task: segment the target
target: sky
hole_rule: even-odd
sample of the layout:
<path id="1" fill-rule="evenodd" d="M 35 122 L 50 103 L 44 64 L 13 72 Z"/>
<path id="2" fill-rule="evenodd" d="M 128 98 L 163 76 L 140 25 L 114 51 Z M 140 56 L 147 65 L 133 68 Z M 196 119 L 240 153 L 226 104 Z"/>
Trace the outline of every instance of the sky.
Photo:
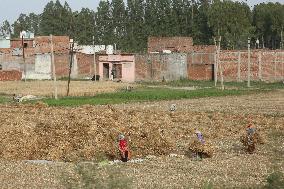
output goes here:
<path id="1" fill-rule="evenodd" d="M 0 23 L 1 25 L 4 20 L 8 20 L 12 24 L 18 17 L 21 13 L 28 14 L 32 12 L 33 12 L 37 14 L 42 12 L 45 6 L 50 0 L 0 0 Z M 78 10 L 82 8 L 89 8 L 93 10 L 96 10 L 100 0 L 65 0 L 73 10 L 73 11 Z M 270 1 L 266 0 L 243 0 L 245 1 L 251 6 L 261 3 L 266 2 L 279 2 L 283 4 L 284 4 L 284 0 L 274 0 Z M 64 0 L 62 0 L 60 0 L 63 5 L 64 1 Z"/>

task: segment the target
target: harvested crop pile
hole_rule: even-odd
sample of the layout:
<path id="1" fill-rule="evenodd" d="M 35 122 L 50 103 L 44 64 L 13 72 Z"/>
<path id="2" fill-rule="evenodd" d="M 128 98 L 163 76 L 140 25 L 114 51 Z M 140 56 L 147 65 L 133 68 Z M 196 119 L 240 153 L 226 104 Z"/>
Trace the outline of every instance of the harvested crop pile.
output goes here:
<path id="1" fill-rule="evenodd" d="M 225 139 L 229 139 L 237 142 L 240 136 L 240 132 L 246 124 L 246 115 L 234 115 L 219 113 L 203 113 L 187 111 L 174 113 L 142 109 L 132 110 L 126 109 L 122 110 L 111 106 L 84 106 L 73 108 L 65 108 L 47 107 L 44 105 L 17 105 L 13 106 L 0 106 L 1 115 L 0 120 L 0 158 L 11 160 L 35 159 L 58 160 L 70 161 L 89 160 L 95 159 L 103 154 L 111 159 L 118 158 L 117 143 L 117 137 L 119 133 L 124 133 L 129 141 L 132 157 L 139 157 L 149 155 L 161 155 L 184 151 L 188 148 L 188 144 L 193 133 L 193 128 L 198 127 L 203 134 L 206 140 L 217 141 Z M 264 133 L 273 127 L 278 128 L 283 128 L 284 117 L 275 119 L 271 117 L 266 117 L 258 115 L 251 115 L 252 119 L 259 128 L 263 129 Z"/>
<path id="2" fill-rule="evenodd" d="M 255 132 L 257 133 L 253 134 L 252 139 L 255 144 L 263 144 L 265 143 L 263 138 L 259 132 Z M 249 142 L 248 143 L 248 138 L 246 133 L 244 133 L 240 138 L 241 143 L 246 147 L 247 147 Z"/>
<path id="3" fill-rule="evenodd" d="M 189 150 L 190 152 L 202 154 L 203 157 L 206 157 L 211 158 L 212 157 L 214 152 L 214 148 L 211 144 L 207 142 L 203 144 L 196 139 L 194 139 L 189 145 Z"/>

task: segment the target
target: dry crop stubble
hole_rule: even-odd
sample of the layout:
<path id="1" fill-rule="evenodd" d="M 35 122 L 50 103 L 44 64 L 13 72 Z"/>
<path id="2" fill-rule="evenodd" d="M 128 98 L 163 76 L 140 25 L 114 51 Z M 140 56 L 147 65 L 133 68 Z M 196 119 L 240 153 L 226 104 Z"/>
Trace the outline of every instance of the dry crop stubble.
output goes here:
<path id="1" fill-rule="evenodd" d="M 20 81 L 2 81 L 0 84 L 0 93 L 5 94 L 10 94 L 8 95 L 16 94 L 42 96 L 46 96 L 50 97 L 54 95 L 53 81 L 30 81 L 26 82 Z M 92 96 L 101 93 L 110 92 L 114 92 L 123 88 L 129 85 L 128 83 L 108 82 L 103 82 L 83 81 L 71 81 L 69 96 Z M 67 81 L 57 81 L 56 83 L 58 90 L 58 96 L 65 96 L 67 91 Z"/>
<path id="2" fill-rule="evenodd" d="M 188 147 L 195 127 L 199 127 L 207 141 L 215 142 L 219 140 L 238 140 L 246 126 L 243 121 L 247 115 L 236 115 L 221 113 L 211 113 L 184 111 L 172 113 L 159 112 L 150 110 L 122 110 L 109 106 L 85 106 L 74 108 L 41 107 L 30 105 L 19 105 L 15 106 L 1 106 L 1 117 L 0 138 L 1 144 L 0 153 L 2 158 L 14 160 L 37 159 L 74 161 L 85 160 L 91 160 L 95 158 L 96 154 L 103 153 L 110 158 L 118 158 L 117 147 L 117 137 L 119 133 L 125 133 L 130 142 L 132 150 L 133 157 L 141 157 L 149 155 L 165 155 L 175 152 L 181 153 Z M 262 135 L 267 136 L 270 129 L 283 129 L 284 117 L 267 117 L 260 115 L 249 115 L 254 121 Z"/>
<path id="3" fill-rule="evenodd" d="M 148 155 L 158 155 L 154 159 L 140 163 L 131 163 L 119 165 L 123 172 L 134 179 L 135 188 L 188 188 L 198 188 L 205 182 L 211 180 L 215 188 L 245 188 L 263 185 L 274 164 L 272 160 L 274 156 L 274 150 L 283 151 L 283 142 L 276 145 L 270 137 L 270 133 L 273 129 L 276 133 L 283 130 L 284 115 L 281 107 L 277 109 L 279 105 L 273 98 L 277 98 L 280 102 L 282 93 L 270 94 L 271 103 L 262 104 L 256 100 L 252 103 L 247 103 L 248 99 L 254 99 L 254 95 L 242 97 L 224 97 L 220 98 L 177 101 L 177 111 L 173 113 L 168 112 L 168 105 L 173 102 L 156 102 L 109 106 L 83 106 L 75 108 L 58 108 L 34 105 L 0 106 L 1 115 L 0 140 L 1 144 L 0 151 L 1 157 L 7 159 L 10 163 L 4 166 L 0 179 L 5 172 L 12 174 L 14 169 L 20 169 L 25 173 L 26 168 L 12 166 L 11 160 L 40 159 L 71 161 L 79 161 L 92 160 L 98 154 L 102 152 L 111 158 L 118 158 L 117 147 L 117 133 L 124 132 L 130 141 L 131 148 L 134 157 L 144 157 Z M 201 161 L 193 161 L 187 157 L 180 158 L 164 156 L 171 153 L 184 153 L 197 126 L 202 132 L 206 140 L 215 147 L 215 152 L 212 158 L 205 159 Z M 250 155 L 246 154 L 242 145 L 239 140 L 249 121 L 248 117 L 253 120 L 261 135 L 267 138 L 264 145 L 258 145 L 255 153 Z M 41 172 L 48 172 L 54 169 L 37 165 Z M 284 171 L 283 160 L 279 159 L 277 166 L 280 171 Z M 60 164 L 60 169 L 72 168 L 75 164 Z M 216 111 L 205 111 L 209 105 L 214 106 L 217 102 Z M 276 108 L 277 112 L 267 112 L 266 106 Z M 231 106 L 226 109 L 225 105 L 219 104 L 222 99 L 225 104 L 232 101 Z M 259 101 L 268 96 L 255 95 Z M 53 176 L 47 176 L 51 183 L 55 183 Z M 247 106 L 251 107 L 249 112 L 244 110 Z M 97 174 L 108 175 L 101 170 Z M 186 108 L 179 107 L 180 103 L 184 104 Z M 20 181 L 28 183 L 28 179 Z"/>

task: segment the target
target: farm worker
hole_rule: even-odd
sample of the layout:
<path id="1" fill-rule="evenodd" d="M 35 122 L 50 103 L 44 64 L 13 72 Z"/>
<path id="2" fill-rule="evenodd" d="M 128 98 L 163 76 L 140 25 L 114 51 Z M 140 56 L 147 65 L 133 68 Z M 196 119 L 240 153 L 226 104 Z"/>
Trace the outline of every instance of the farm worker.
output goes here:
<path id="1" fill-rule="evenodd" d="M 203 144 L 205 143 L 205 141 L 202 134 L 199 130 L 197 130 L 196 128 L 195 133 L 199 141 Z"/>
<path id="2" fill-rule="evenodd" d="M 121 134 L 118 136 L 119 142 L 119 150 L 121 158 L 121 159 L 123 162 L 127 162 L 130 157 L 130 153 L 128 147 L 128 143 L 123 134 Z"/>
<path id="3" fill-rule="evenodd" d="M 202 134 L 199 130 L 195 129 L 195 134 L 199 142 L 200 142 L 201 146 L 200 146 L 202 149 L 201 145 L 202 146 L 205 144 L 205 141 Z M 200 152 L 196 151 L 194 154 L 194 157 L 196 157 L 196 159 L 200 159 L 201 158 L 202 160 L 203 154 Z"/>
<path id="4" fill-rule="evenodd" d="M 256 133 L 256 129 L 252 123 L 249 123 L 246 129 L 247 135 L 247 143 L 248 149 L 246 150 L 250 153 L 254 153 L 253 152 L 255 149 L 254 134 Z"/>

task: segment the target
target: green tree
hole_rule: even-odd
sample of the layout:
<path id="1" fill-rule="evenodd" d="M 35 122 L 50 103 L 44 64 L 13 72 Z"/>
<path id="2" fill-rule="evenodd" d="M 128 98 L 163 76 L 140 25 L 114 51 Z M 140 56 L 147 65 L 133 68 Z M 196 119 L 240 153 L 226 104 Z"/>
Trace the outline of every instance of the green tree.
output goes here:
<path id="1" fill-rule="evenodd" d="M 20 14 L 18 18 L 12 25 L 13 29 L 13 33 L 12 37 L 15 38 L 20 36 L 20 32 L 24 30 L 26 31 L 29 30 L 29 26 L 27 21 L 28 19 L 27 20 L 27 15 L 25 14 Z"/>
<path id="2" fill-rule="evenodd" d="M 209 18 L 208 14 L 210 7 L 210 2 L 207 0 L 201 0 L 196 6 L 198 7 L 196 11 L 196 15 L 193 20 L 193 24 L 192 29 L 193 27 L 192 36 L 195 44 L 212 44 L 212 39 L 213 33 L 211 28 L 209 27 L 208 22 Z"/>
<path id="3" fill-rule="evenodd" d="M 256 35 L 262 42 L 263 43 L 264 41 L 264 47 L 273 48 L 278 48 L 280 47 L 281 37 L 281 33 L 283 39 L 284 19 L 284 6 L 279 3 L 262 3 L 260 4 L 255 6 L 253 12 L 253 23 L 256 28 Z"/>
<path id="4" fill-rule="evenodd" d="M 144 1 L 142 0 L 128 0 L 127 3 L 127 7 L 126 32 L 126 38 L 127 42 L 125 46 L 125 50 L 129 52 L 137 52 L 145 50 L 147 47 L 147 37 L 145 34 L 145 30 L 144 25 L 145 27 L 144 18 Z"/>
<path id="5" fill-rule="evenodd" d="M 87 8 L 82 8 L 84 9 L 81 9 L 80 13 L 74 13 L 75 29 L 75 40 L 79 42 L 79 44 L 90 45 L 92 44 L 94 32 L 95 25 L 94 20 L 95 15 L 94 11 L 91 10 Z"/>
<path id="6" fill-rule="evenodd" d="M 225 48 L 242 48 L 246 46 L 247 42 L 247 38 L 253 36 L 254 29 L 252 26 L 252 17 L 250 9 L 248 5 L 244 3 L 230 1 L 230 0 L 223 1 L 215 0 L 213 4 L 209 7 L 208 18 L 210 28 L 212 28 L 213 34 L 215 36 L 222 35 L 222 46 Z"/>
<path id="7" fill-rule="evenodd" d="M 72 15 L 72 11 L 68 4 L 65 2 L 64 6 L 62 6 L 59 0 L 56 0 L 56 2 L 51 1 L 46 5 L 42 14 L 41 15 L 40 30 L 40 34 L 43 35 L 47 35 L 51 34 L 56 35 L 71 35 L 71 38 L 74 31 L 74 19 Z"/>
<path id="8" fill-rule="evenodd" d="M 96 42 L 97 44 L 106 45 L 113 44 L 113 30 L 111 14 L 111 9 L 109 1 L 108 0 L 106 1 L 100 1 L 99 5 L 95 14 L 95 30 Z"/>
<path id="9" fill-rule="evenodd" d="M 126 29 L 126 13 L 125 6 L 123 0 L 112 0 L 111 7 L 112 19 L 113 37 L 113 43 L 115 43 L 116 44 L 118 48 L 123 49 L 125 49 L 124 48 L 126 44 L 127 43 L 125 39 Z"/>
<path id="10" fill-rule="evenodd" d="M 11 26 L 9 22 L 10 21 L 5 20 L 2 24 L 0 28 L 0 36 L 10 36 L 12 32 Z"/>

